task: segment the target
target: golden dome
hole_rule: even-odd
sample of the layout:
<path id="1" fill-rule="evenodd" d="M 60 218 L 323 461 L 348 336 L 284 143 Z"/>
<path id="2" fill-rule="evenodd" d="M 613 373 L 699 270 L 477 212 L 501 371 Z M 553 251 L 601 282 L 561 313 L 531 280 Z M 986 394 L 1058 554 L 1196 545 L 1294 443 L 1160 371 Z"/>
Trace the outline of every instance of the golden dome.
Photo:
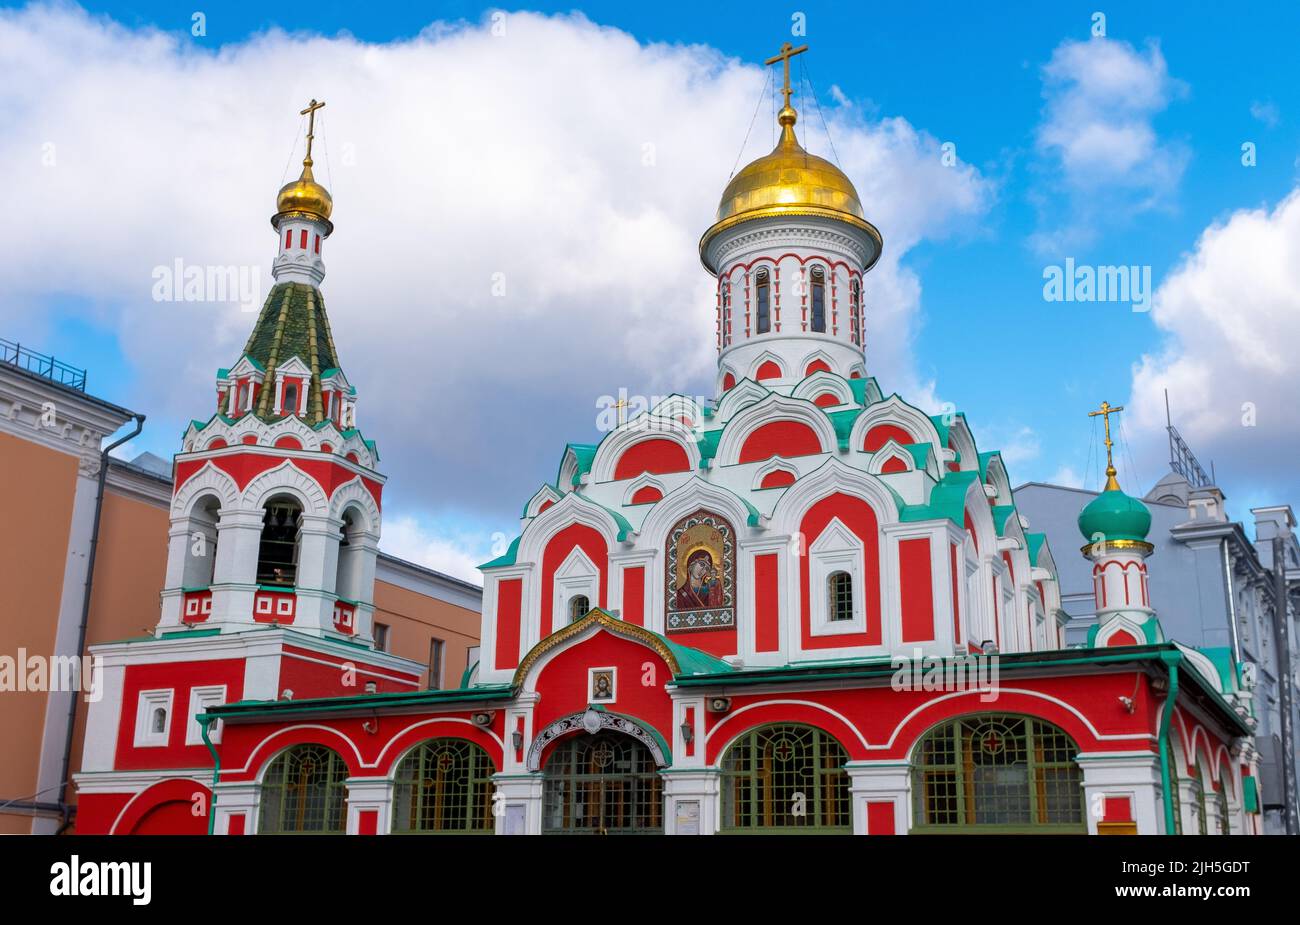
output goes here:
<path id="1" fill-rule="evenodd" d="M 721 197 L 715 223 L 702 238 L 699 249 L 703 258 L 709 244 L 717 234 L 741 222 L 778 215 L 820 215 L 848 222 L 867 232 L 879 241 L 879 233 L 866 219 L 857 192 L 849 178 L 834 164 L 803 149 L 793 132 L 798 113 L 787 105 L 780 110 L 778 121 L 782 127 L 780 140 L 772 152 L 750 163 L 732 178 Z"/>
<path id="2" fill-rule="evenodd" d="M 328 222 L 332 211 L 332 196 L 322 185 L 315 181 L 312 171 L 312 162 L 309 156 L 304 162 L 302 173 L 298 179 L 283 186 L 279 192 L 277 199 L 277 209 L 279 213 L 302 212 L 318 216 Z"/>

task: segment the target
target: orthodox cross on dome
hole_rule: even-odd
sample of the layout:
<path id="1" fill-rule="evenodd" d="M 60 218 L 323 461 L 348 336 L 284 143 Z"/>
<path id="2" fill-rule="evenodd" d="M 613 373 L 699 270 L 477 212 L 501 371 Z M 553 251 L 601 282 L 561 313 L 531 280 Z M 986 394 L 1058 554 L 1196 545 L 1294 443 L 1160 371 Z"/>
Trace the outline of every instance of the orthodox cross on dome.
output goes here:
<path id="1" fill-rule="evenodd" d="M 300 115 L 309 115 L 309 126 L 306 138 L 306 155 L 304 163 L 310 165 L 312 161 L 311 155 L 314 136 L 314 121 L 315 111 L 322 108 L 326 105 L 324 101 L 318 101 L 313 98 L 305 109 L 300 111 Z"/>
<path id="2" fill-rule="evenodd" d="M 1116 479 L 1117 471 L 1113 465 L 1112 450 L 1113 443 L 1111 437 L 1109 418 L 1110 414 L 1117 413 L 1124 410 L 1123 406 L 1111 406 L 1107 401 L 1103 401 L 1098 411 L 1089 412 L 1089 417 L 1103 416 L 1105 427 L 1105 438 L 1104 442 L 1107 454 L 1107 467 L 1106 471 L 1107 481 L 1105 491 L 1118 490 L 1120 487 Z"/>
<path id="3" fill-rule="evenodd" d="M 790 99 L 792 92 L 790 84 L 790 58 L 796 55 L 807 51 L 810 46 L 806 44 L 794 49 L 791 43 L 785 42 L 782 46 L 779 54 L 766 60 L 764 65 L 771 66 L 779 61 L 783 62 L 783 77 L 784 81 L 782 90 L 784 101 L 782 106 L 786 109 L 790 108 Z"/>

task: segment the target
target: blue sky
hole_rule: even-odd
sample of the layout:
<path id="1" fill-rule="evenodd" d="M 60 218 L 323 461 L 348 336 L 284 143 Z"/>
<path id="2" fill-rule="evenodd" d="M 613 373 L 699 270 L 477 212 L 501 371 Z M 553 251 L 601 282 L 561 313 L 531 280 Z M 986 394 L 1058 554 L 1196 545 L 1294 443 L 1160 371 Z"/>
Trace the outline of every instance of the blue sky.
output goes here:
<path id="1" fill-rule="evenodd" d="M 884 388 L 913 387 L 966 412 L 982 449 L 1007 446 L 1013 482 L 1058 478 L 1096 488 L 1099 475 L 1088 412 L 1103 399 L 1133 405 L 1120 479 L 1144 492 L 1165 470 L 1162 388 L 1170 386 L 1175 419 L 1207 468 L 1213 458 L 1234 517 L 1249 520 L 1248 505 L 1297 500 L 1297 416 L 1276 394 L 1296 381 L 1295 339 L 1300 303 L 1290 276 L 1253 288 L 1256 271 L 1234 280 L 1231 254 L 1286 253 L 1297 241 L 1280 206 L 1297 186 L 1300 98 L 1294 55 L 1300 7 L 1282 2 L 1232 8 L 1196 3 L 1106 4 L 1105 39 L 1092 37 L 1094 3 L 932 4 L 912 8 L 806 3 L 806 67 L 845 165 L 889 246 L 902 240 L 896 278 L 920 294 L 869 322 L 868 369 L 900 369 Z M 411 516 L 405 543 L 439 550 L 457 542 L 482 552 L 491 533 L 511 530 L 520 502 L 553 471 L 565 440 L 593 440 L 587 392 L 548 391 L 546 404 L 531 404 L 512 382 L 503 401 L 484 394 L 485 377 L 472 382 L 474 411 L 441 420 L 439 434 L 412 441 L 393 433 L 402 418 L 387 412 L 370 418 L 394 484 L 389 509 Z M 252 317 L 223 319 L 214 349 L 194 330 L 178 351 L 193 354 L 165 369 L 169 400 L 159 401 L 160 369 L 140 357 L 140 325 L 114 287 L 53 274 L 28 280 L 0 311 L 5 335 L 89 369 L 92 391 L 151 415 L 139 448 L 170 456 L 185 419 L 205 413 L 213 368 L 229 363 Z M 320 3 L 291 8 L 231 2 L 206 11 L 206 37 L 190 36 L 190 11 L 168 3 L 90 3 L 79 29 L 109 31 L 109 44 L 163 32 L 176 44 L 162 63 L 191 73 L 252 59 L 267 30 L 288 30 L 279 40 L 307 55 L 315 35 L 381 49 L 412 41 L 434 21 L 446 24 L 437 35 L 480 29 L 493 8 L 472 4 Z M 704 227 L 748 123 L 759 85 L 730 86 L 791 36 L 790 4 L 591 4 L 527 6 L 548 16 L 580 10 L 592 23 L 622 31 L 637 42 L 715 49 L 711 76 L 739 101 L 707 139 L 723 156 L 713 189 L 680 209 L 687 251 Z M 949 142 L 968 175 L 937 193 L 899 181 L 880 193 L 880 214 L 924 230 L 898 232 L 872 210 L 876 179 L 855 171 L 854 143 L 869 146 L 899 120 L 921 140 L 886 148 L 894 157 L 928 157 Z M 1043 269 L 1070 257 L 1078 264 L 1147 266 L 1168 298 L 1149 313 L 1114 303 L 1051 303 L 1043 299 Z M 273 247 L 262 214 L 285 161 L 281 152 L 248 185 L 220 195 L 255 198 L 260 223 L 227 235 L 232 250 Z M 55 116 L 32 118 L 49 86 L 0 92 L 0 104 L 28 114 L 17 127 L 50 132 Z M 271 125 L 260 113 L 220 113 L 226 143 L 239 144 Z M 609 62 L 569 55 L 566 74 L 536 73 L 541 82 L 596 82 Z M 1136 145 L 1131 155 L 1089 148 L 1079 129 L 1090 120 Z M 806 103 L 802 123 L 810 149 L 830 156 L 820 122 Z M 708 390 L 707 366 L 684 367 L 680 391 Z M 1239 331 L 1266 330 L 1262 346 L 1212 331 L 1207 319 Z M 123 173 L 138 198 L 150 199 L 150 174 L 143 170 Z M 434 484 L 418 484 L 425 453 L 442 454 Z M 1259 422 L 1248 429 L 1235 420 L 1244 401 L 1258 404 Z M 599 136 L 609 109 L 581 114 L 587 131 Z M 297 116 L 291 111 L 273 128 L 279 152 Z M 364 394 L 380 371 L 347 367 Z M 633 371 L 628 386 L 663 389 L 655 375 Z M 351 306 L 331 300 L 331 316 L 344 334 Z M 485 471 L 481 457 L 494 434 L 505 444 Z M 459 491 L 457 480 L 492 479 L 491 491 Z M 694 304 L 701 330 L 712 330 L 710 303 Z M 134 84 L 135 106 L 150 106 L 147 85 Z M 536 438 L 511 429 L 525 418 L 538 424 Z M 1242 144 L 1255 145 L 1256 165 L 1242 166 Z M 895 317 L 906 319 L 904 335 L 880 330 Z M 768 139 L 765 102 L 753 136 Z M 447 395 L 461 379 L 423 385 Z M 171 109 L 157 118 L 183 126 L 187 117 Z M 615 337 L 604 346 L 616 356 L 631 346 Z M 764 141 L 750 141 L 745 160 L 761 154 Z M 1216 224 L 1224 237 L 1197 243 Z M 482 431 L 482 444 L 464 438 L 467 428 Z M 0 62 L 16 53 L 0 41 Z M 160 129 L 157 145 L 177 135 Z"/>

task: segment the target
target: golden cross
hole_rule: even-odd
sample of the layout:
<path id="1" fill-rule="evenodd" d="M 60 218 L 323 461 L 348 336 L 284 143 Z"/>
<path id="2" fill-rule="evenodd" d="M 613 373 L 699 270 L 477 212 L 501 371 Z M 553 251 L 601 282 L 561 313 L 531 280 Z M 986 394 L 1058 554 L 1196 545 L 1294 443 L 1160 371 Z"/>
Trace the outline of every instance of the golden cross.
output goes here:
<path id="1" fill-rule="evenodd" d="M 1107 466 L 1106 473 L 1107 477 L 1106 490 L 1118 490 L 1119 486 L 1115 477 L 1116 473 L 1112 458 L 1112 441 L 1110 432 L 1109 415 L 1124 410 L 1123 406 L 1112 406 L 1107 402 L 1103 400 L 1099 410 L 1088 413 L 1090 417 L 1103 416 L 1105 427 L 1105 443 L 1107 454 Z"/>
<path id="2" fill-rule="evenodd" d="M 792 91 L 790 84 L 790 57 L 807 51 L 809 46 L 805 44 L 797 48 L 793 47 L 791 43 L 785 42 L 782 46 L 779 54 L 765 61 L 765 65 L 773 65 L 779 61 L 783 61 L 783 71 L 784 83 L 782 91 L 784 98 L 784 108 L 790 108 L 790 98 Z"/>
<path id="3" fill-rule="evenodd" d="M 306 109 L 302 110 L 299 115 L 309 115 L 309 128 L 306 140 L 306 162 L 311 163 L 311 154 L 312 144 L 314 137 L 314 121 L 315 111 L 326 106 L 325 102 L 321 101 L 319 102 L 313 98 L 310 102 Z"/>

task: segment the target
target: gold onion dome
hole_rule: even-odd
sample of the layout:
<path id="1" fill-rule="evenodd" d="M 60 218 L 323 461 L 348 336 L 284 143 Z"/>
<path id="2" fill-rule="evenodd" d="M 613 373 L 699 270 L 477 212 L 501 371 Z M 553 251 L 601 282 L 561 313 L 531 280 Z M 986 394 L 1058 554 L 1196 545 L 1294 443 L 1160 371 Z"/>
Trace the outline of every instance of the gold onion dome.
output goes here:
<path id="1" fill-rule="evenodd" d="M 798 113 L 787 104 L 777 114 L 782 135 L 772 152 L 750 163 L 733 177 L 722 194 L 714 224 L 704 235 L 700 243 L 701 257 L 706 255 L 708 245 L 719 233 L 740 223 L 763 218 L 791 215 L 825 216 L 852 224 L 880 241 L 879 232 L 867 221 L 855 187 L 841 169 L 825 159 L 809 153 L 799 144 L 794 129 Z"/>
<path id="2" fill-rule="evenodd" d="M 297 212 L 312 214 L 328 221 L 332 211 L 332 198 L 329 192 L 315 180 L 312 171 L 312 161 L 309 156 L 304 162 L 302 173 L 298 179 L 284 185 L 279 192 L 277 199 L 277 209 L 278 213 Z"/>

